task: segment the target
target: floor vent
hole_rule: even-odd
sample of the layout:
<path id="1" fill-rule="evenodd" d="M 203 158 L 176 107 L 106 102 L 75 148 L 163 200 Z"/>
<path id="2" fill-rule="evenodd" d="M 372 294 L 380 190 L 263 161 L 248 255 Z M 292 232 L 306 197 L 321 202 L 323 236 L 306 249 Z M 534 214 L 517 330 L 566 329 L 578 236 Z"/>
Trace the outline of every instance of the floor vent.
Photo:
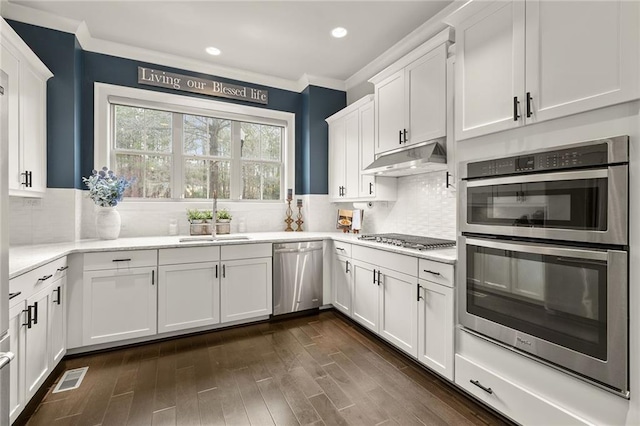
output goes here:
<path id="1" fill-rule="evenodd" d="M 65 371 L 62 377 L 52 392 L 52 393 L 56 393 L 70 390 L 75 389 L 79 387 L 89 367 L 83 367 L 81 368 Z"/>

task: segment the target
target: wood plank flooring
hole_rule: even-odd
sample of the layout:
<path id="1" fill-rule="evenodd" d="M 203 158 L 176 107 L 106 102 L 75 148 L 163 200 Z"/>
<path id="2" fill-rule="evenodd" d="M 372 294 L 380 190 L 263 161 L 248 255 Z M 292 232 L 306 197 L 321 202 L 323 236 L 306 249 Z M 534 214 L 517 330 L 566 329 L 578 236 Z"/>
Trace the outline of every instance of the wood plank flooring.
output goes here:
<path id="1" fill-rule="evenodd" d="M 486 410 L 402 356 L 337 313 L 327 311 L 306 317 L 240 327 L 65 360 L 65 369 L 90 366 L 87 374 L 79 389 L 53 394 L 49 390 L 28 422 L 30 426 L 45 425 L 153 425 L 356 425 L 505 425 L 505 421 Z"/>

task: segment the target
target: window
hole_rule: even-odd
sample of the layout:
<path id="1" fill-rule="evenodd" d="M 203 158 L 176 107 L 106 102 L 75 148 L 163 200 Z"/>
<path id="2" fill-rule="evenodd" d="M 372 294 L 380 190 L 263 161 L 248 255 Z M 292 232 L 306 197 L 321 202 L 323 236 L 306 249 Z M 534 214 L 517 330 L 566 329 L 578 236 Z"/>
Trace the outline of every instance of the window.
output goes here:
<path id="1" fill-rule="evenodd" d="M 231 200 L 275 201 L 284 199 L 284 188 L 293 186 L 293 114 L 240 105 L 191 98 L 182 96 L 100 84 L 96 84 L 96 114 L 95 167 L 110 166 L 116 173 L 137 177 L 135 184 L 126 191 L 125 197 L 141 199 L 212 199 L 215 190 L 219 199 Z M 101 137 L 103 129 L 107 131 L 106 137 Z M 138 99 L 129 96 L 135 93 Z"/>

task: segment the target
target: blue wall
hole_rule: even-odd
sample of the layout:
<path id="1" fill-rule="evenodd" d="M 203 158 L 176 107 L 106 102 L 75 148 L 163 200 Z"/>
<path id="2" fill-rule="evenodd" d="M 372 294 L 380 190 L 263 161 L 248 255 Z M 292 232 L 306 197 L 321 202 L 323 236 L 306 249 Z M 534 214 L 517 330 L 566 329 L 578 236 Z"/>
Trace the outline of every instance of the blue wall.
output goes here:
<path id="1" fill-rule="evenodd" d="M 18 22 L 8 21 L 11 25 L 54 74 L 48 85 L 48 186 L 62 188 L 82 188 L 81 176 L 88 176 L 94 167 L 93 160 L 93 101 L 94 95 L 93 84 L 97 82 L 211 99 L 209 96 L 179 92 L 169 89 L 140 85 L 137 81 L 137 67 L 142 66 L 204 78 L 210 78 L 214 76 L 81 50 L 74 35 Z M 269 90 L 269 104 L 264 106 L 247 102 L 214 98 L 221 101 L 243 104 L 294 113 L 296 117 L 296 194 L 327 194 L 327 161 L 328 151 L 326 118 L 346 105 L 346 92 L 310 86 L 301 93 L 244 82 L 215 77 L 229 83 Z"/>

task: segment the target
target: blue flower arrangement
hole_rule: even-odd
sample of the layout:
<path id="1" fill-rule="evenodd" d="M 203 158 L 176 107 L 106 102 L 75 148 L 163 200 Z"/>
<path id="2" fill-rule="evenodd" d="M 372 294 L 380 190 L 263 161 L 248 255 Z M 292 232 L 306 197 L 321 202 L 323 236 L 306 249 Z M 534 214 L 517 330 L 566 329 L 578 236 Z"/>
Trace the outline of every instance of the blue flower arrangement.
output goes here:
<path id="1" fill-rule="evenodd" d="M 127 179 L 124 177 L 117 177 L 114 172 L 104 166 L 100 171 L 92 170 L 92 175 L 88 178 L 82 177 L 83 181 L 89 189 L 89 197 L 94 201 L 96 205 L 103 207 L 114 207 L 122 200 L 125 190 L 135 182 L 136 178 Z"/>

